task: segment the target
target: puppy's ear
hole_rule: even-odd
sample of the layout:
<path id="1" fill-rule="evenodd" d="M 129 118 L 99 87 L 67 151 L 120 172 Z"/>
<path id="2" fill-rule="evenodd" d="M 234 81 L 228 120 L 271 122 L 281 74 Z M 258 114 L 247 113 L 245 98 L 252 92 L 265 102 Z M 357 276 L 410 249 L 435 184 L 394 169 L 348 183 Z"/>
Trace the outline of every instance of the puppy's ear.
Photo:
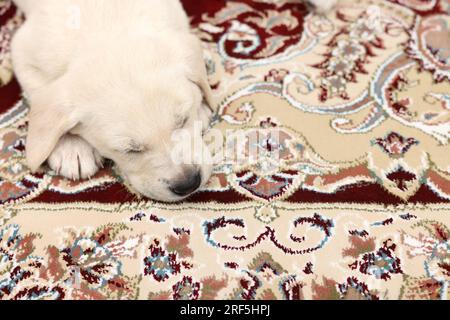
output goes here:
<path id="1" fill-rule="evenodd" d="M 75 127 L 79 123 L 72 111 L 68 100 L 64 93 L 66 88 L 63 80 L 56 80 L 55 82 L 34 92 L 29 98 L 30 107 L 28 131 L 26 146 L 26 155 L 27 163 L 32 172 L 36 172 L 51 154 L 61 137 Z"/>
<path id="2" fill-rule="evenodd" d="M 188 77 L 190 81 L 194 82 L 202 91 L 203 97 L 207 105 L 214 114 L 217 107 L 215 103 L 212 95 L 212 91 L 208 81 L 206 65 L 205 64 L 202 46 L 200 41 L 195 35 L 191 35 L 186 39 L 188 39 L 190 50 L 187 50 L 190 52 Z"/>

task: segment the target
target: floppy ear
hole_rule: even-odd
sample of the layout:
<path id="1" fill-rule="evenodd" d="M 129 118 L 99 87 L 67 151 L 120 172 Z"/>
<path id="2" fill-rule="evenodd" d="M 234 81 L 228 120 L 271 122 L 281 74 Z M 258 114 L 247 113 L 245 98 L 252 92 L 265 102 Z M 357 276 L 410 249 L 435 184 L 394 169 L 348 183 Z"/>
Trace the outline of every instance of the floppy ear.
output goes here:
<path id="1" fill-rule="evenodd" d="M 28 133 L 26 145 L 26 155 L 27 163 L 32 172 L 36 172 L 51 154 L 61 137 L 75 127 L 78 122 L 74 117 L 67 99 L 64 94 L 63 80 L 57 80 L 56 82 L 49 85 L 34 92 L 30 96 L 29 101 L 31 110 L 29 114 L 29 118 Z"/>
<path id="2" fill-rule="evenodd" d="M 194 35 L 190 35 L 188 39 L 191 49 L 189 72 L 188 78 L 198 86 L 201 90 L 203 94 L 204 99 L 207 105 L 211 110 L 214 114 L 216 111 L 216 105 L 212 95 L 212 91 L 208 81 L 206 65 L 205 66 L 203 51 L 200 40 Z"/>

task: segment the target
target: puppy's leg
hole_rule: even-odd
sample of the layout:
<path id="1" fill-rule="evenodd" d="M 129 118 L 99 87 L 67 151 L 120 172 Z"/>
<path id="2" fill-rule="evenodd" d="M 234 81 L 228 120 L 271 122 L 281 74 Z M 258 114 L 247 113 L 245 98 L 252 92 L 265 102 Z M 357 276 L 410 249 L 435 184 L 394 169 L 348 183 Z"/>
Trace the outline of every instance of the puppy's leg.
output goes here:
<path id="1" fill-rule="evenodd" d="M 70 179 L 76 180 L 89 178 L 96 174 L 98 170 L 102 167 L 102 158 L 98 153 L 91 145 L 81 138 L 77 136 L 69 134 L 67 134 L 61 138 L 56 147 L 50 156 L 47 162 L 51 169 L 63 176 Z"/>
<path id="2" fill-rule="evenodd" d="M 316 12 L 321 14 L 326 13 L 332 10 L 336 5 L 338 1 L 339 0 L 308 0 L 308 2 L 312 4 L 314 7 Z"/>
<path id="3" fill-rule="evenodd" d="M 198 118 L 202 123 L 203 130 L 206 131 L 209 129 L 212 119 L 213 114 L 211 109 L 206 105 L 202 105 L 199 110 L 198 114 Z"/>

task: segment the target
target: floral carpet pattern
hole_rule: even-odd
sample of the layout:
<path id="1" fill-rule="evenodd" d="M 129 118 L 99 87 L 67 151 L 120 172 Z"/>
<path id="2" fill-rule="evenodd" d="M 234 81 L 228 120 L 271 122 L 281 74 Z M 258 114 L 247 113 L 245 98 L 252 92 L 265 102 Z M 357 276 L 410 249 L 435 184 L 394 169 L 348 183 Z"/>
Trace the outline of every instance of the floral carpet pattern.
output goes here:
<path id="1" fill-rule="evenodd" d="M 215 168 L 214 174 L 207 186 L 184 203 L 168 205 L 141 198 L 122 182 L 112 165 L 88 181 L 76 182 L 65 180 L 51 172 L 32 174 L 26 166 L 24 158 L 28 108 L 13 74 L 10 58 L 10 41 L 23 17 L 9 0 L 0 1 L 0 299 L 449 299 L 450 293 L 450 0 L 341 0 L 337 10 L 325 16 L 313 14 L 302 2 L 291 0 L 183 0 L 195 33 L 203 40 L 210 81 L 219 110 L 215 118 L 215 127 L 227 133 L 242 129 L 249 136 L 256 133 L 262 136 L 260 148 L 265 156 L 253 163 L 225 162 Z M 269 139 L 274 132 L 282 138 L 276 145 Z M 282 160 L 274 158 L 275 150 Z"/>

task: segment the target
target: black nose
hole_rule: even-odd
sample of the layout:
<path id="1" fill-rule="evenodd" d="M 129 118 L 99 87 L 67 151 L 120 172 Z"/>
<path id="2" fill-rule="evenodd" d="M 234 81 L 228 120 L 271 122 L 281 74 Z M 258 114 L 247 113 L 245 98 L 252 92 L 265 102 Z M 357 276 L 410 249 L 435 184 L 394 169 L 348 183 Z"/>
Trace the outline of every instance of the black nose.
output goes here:
<path id="1" fill-rule="evenodd" d="M 201 172 L 197 171 L 188 176 L 188 178 L 183 180 L 183 181 L 177 183 L 170 187 L 171 192 L 172 192 L 177 195 L 182 197 L 187 196 L 191 194 L 197 190 L 200 187 L 201 183 Z"/>

